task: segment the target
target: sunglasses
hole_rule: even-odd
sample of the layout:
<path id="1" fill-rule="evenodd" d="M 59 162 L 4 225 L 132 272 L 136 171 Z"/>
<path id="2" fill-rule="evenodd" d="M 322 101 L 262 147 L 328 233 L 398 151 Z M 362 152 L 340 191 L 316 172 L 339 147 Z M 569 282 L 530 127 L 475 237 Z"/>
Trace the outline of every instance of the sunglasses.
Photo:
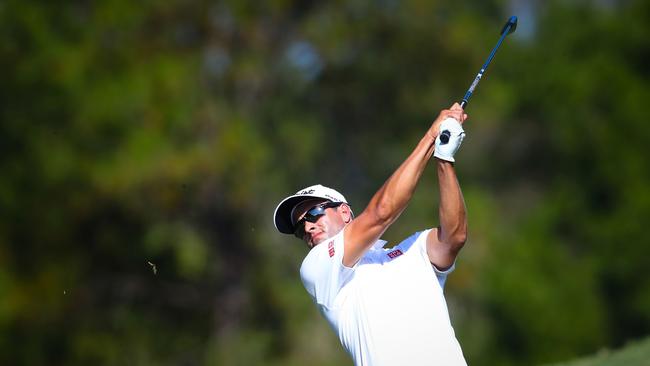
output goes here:
<path id="1" fill-rule="evenodd" d="M 304 226 L 306 221 L 313 223 L 315 223 L 321 216 L 325 215 L 326 209 L 340 206 L 343 202 L 326 202 L 314 206 L 305 213 L 303 217 L 294 224 L 295 229 L 293 234 L 297 237 L 302 240 L 304 238 L 305 234 Z"/>

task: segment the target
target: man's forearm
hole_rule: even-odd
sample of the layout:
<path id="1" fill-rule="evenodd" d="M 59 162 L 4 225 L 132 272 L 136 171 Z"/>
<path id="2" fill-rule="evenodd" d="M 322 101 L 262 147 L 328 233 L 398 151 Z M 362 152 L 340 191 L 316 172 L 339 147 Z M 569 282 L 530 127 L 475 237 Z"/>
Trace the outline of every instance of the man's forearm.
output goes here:
<path id="1" fill-rule="evenodd" d="M 467 233 L 467 221 L 465 204 L 460 186 L 458 182 L 455 170 L 452 163 L 442 160 L 436 159 L 437 171 L 439 183 L 440 202 L 439 209 L 440 230 L 438 234 L 440 242 L 450 245 L 450 249 L 456 251 L 461 249 L 466 239 Z"/>
<path id="2" fill-rule="evenodd" d="M 373 197 L 368 207 L 373 210 L 379 219 L 383 221 L 388 225 L 395 221 L 406 207 L 412 196 L 419 180 L 425 168 L 433 153 L 435 138 L 427 133 L 420 141 L 414 150 L 410 155 L 391 176 Z"/>

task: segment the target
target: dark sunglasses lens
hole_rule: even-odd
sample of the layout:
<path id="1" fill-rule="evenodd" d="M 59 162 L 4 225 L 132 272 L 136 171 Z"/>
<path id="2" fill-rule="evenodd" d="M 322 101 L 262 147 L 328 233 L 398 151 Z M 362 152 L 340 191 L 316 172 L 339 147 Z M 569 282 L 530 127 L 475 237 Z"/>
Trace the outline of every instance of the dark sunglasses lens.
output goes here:
<path id="1" fill-rule="evenodd" d="M 305 234 L 305 222 L 309 222 L 314 223 L 319 220 L 317 219 L 325 213 L 323 212 L 319 213 L 321 214 L 313 215 L 310 210 L 303 218 L 296 223 L 294 234 L 294 235 L 302 240 Z"/>
<path id="2" fill-rule="evenodd" d="M 302 240 L 304 238 L 305 234 L 304 225 L 304 221 L 301 220 L 301 221 L 296 224 L 296 229 L 295 227 L 294 235 L 298 238 Z"/>
<path id="3" fill-rule="evenodd" d="M 308 211 L 307 212 L 304 217 L 307 221 L 313 222 L 314 218 L 318 218 L 324 214 L 327 207 L 325 206 L 318 206 L 314 207 Z"/>

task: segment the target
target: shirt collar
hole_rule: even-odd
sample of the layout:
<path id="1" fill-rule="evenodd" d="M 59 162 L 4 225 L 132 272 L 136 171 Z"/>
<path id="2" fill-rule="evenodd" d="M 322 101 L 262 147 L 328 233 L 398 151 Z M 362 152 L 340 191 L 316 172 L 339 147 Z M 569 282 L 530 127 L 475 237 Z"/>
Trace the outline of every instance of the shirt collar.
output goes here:
<path id="1" fill-rule="evenodd" d="M 380 239 L 379 239 L 373 244 L 372 248 L 376 250 L 382 249 L 387 242 L 387 241 Z"/>

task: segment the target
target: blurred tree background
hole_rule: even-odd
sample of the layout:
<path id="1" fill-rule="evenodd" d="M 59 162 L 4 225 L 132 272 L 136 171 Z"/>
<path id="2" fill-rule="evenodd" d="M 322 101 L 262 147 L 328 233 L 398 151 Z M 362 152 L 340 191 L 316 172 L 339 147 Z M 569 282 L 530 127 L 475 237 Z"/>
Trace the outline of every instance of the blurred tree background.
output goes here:
<path id="1" fill-rule="evenodd" d="M 452 320 L 470 365 L 527 365 L 561 361 L 650 335 L 650 241 L 643 222 L 650 217 L 650 165 L 646 156 L 650 132 L 645 105 L 650 99 L 650 1 L 408 0 L 293 1 L 289 0 L 39 1 L 0 1 L 0 66 L 3 71 L 0 99 L 0 365 L 338 365 L 351 363 L 300 285 L 298 269 L 307 249 L 294 239 L 275 233 L 271 218 L 275 204 L 287 194 L 319 182 L 342 190 L 358 212 L 413 147 L 440 110 L 460 99 L 512 13 L 519 16 L 519 29 L 504 43 L 469 106 L 468 136 L 456 164 L 470 215 L 470 238 L 446 287 Z M 437 223 L 437 189 L 434 171 L 429 168 L 410 207 L 385 237 L 392 242 Z"/>

